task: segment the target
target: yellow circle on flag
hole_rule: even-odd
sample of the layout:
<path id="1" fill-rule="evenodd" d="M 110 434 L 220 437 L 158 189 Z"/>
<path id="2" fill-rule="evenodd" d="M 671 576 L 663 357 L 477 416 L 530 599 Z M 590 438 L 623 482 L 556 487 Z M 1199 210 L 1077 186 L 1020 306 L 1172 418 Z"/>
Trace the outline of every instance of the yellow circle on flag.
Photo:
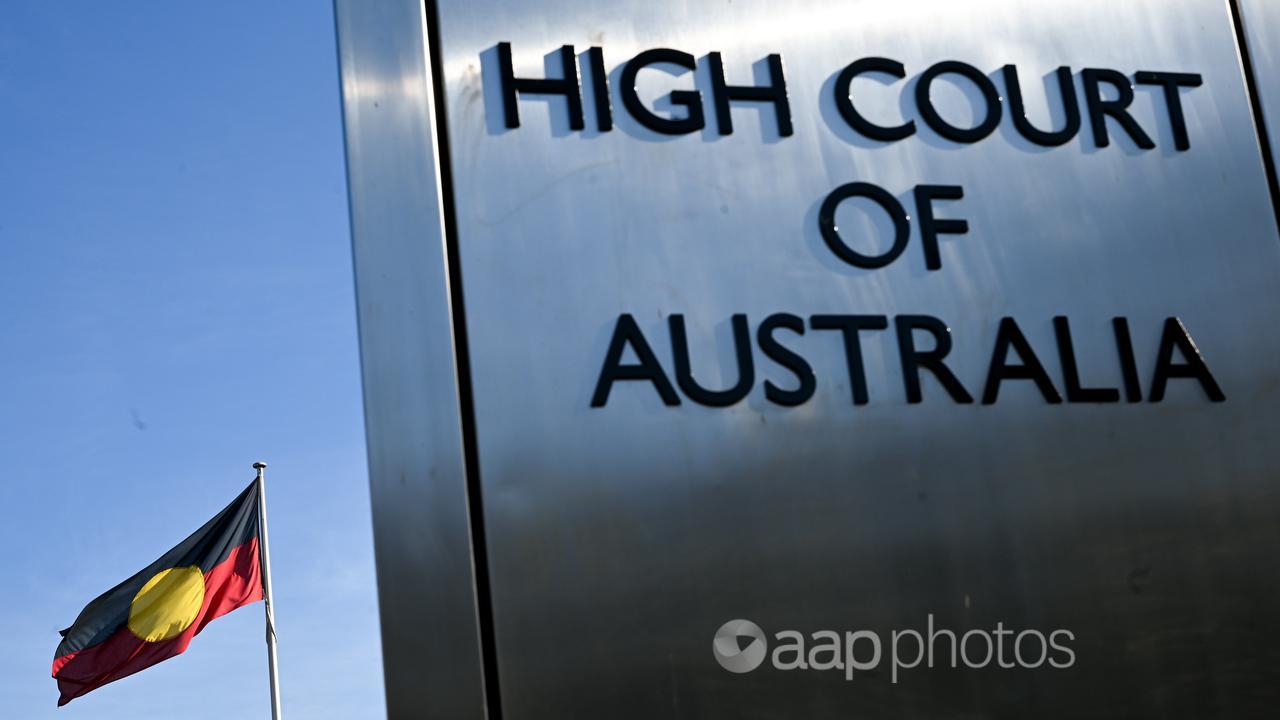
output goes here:
<path id="1" fill-rule="evenodd" d="M 128 627 L 135 636 L 147 642 L 158 642 L 178 636 L 194 622 L 204 602 L 205 586 L 204 576 L 198 566 L 165 569 L 154 576 L 139 590 L 131 604 L 128 619 Z"/>

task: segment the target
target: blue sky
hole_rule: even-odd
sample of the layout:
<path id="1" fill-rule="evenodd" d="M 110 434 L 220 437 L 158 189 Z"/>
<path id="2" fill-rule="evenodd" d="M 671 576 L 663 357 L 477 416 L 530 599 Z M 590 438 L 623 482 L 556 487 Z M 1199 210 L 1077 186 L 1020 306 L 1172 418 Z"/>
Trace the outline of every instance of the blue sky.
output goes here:
<path id="1" fill-rule="evenodd" d="M 10 472 L 0 486 L 3 581 L 0 585 L 0 716 L 10 718 L 184 719 L 265 717 L 267 696 L 262 605 L 243 608 L 207 627 L 186 654 L 90 694 L 59 711 L 49 669 L 58 634 L 89 600 L 152 561 L 215 513 L 252 479 L 251 462 L 266 459 L 284 702 L 287 716 L 306 719 L 380 717 L 383 704 L 333 25 L 329 2 L 313 0 L 202 3 L 5 0 L 0 10 L 0 363 L 0 454 Z"/>

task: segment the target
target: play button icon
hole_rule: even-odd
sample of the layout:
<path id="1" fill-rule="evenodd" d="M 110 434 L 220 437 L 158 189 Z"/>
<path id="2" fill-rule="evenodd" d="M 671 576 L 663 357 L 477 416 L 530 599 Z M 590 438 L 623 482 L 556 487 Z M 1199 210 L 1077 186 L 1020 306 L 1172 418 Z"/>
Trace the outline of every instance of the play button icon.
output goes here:
<path id="1" fill-rule="evenodd" d="M 757 668 L 763 661 L 767 653 L 767 643 L 763 632 L 760 627 L 750 621 L 740 619 L 730 621 L 721 626 L 714 636 L 713 651 L 717 661 L 724 669 L 734 673 L 747 673 Z"/>

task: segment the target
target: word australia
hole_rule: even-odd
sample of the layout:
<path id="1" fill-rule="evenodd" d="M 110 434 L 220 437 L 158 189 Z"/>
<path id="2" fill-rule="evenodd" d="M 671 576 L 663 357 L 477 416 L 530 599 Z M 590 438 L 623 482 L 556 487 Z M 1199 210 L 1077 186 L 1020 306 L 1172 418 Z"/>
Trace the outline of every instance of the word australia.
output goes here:
<path id="1" fill-rule="evenodd" d="M 798 406 L 810 400 L 820 388 L 812 364 L 797 349 L 807 333 L 827 336 L 843 352 L 852 404 L 865 405 L 874 398 L 887 399 L 892 391 L 884 380 L 868 376 L 862 345 L 867 339 L 895 345 L 901 371 L 902 392 L 908 404 L 924 402 L 923 380 L 931 376 L 938 387 L 930 387 L 931 398 L 946 398 L 955 403 L 995 404 L 1008 384 L 1025 384 L 1050 404 L 1077 403 L 1162 402 L 1172 382 L 1188 383 L 1195 394 L 1215 403 L 1226 397 L 1182 320 L 1168 316 L 1160 326 L 1157 352 L 1137 353 L 1127 317 L 1113 317 L 1103 345 L 1112 348 L 1078 358 L 1070 322 L 1062 316 L 1052 318 L 1053 341 L 1034 346 L 1012 316 L 1000 319 L 980 386 L 962 381 L 950 362 L 952 331 L 942 319 L 927 315 L 815 314 L 806 319 L 787 313 L 775 313 L 753 327 L 744 313 L 730 317 L 733 361 L 716 387 L 695 377 L 684 315 L 674 313 L 667 318 L 670 366 L 664 366 L 654 345 L 630 313 L 618 316 L 590 404 L 602 408 L 618 393 L 653 393 L 667 406 L 679 406 L 684 399 L 706 406 L 726 407 L 744 400 L 757 385 L 756 349 L 774 367 L 762 384 L 764 399 L 780 406 Z M 1121 379 L 1117 385 L 1088 385 L 1081 376 L 1116 375 Z"/>

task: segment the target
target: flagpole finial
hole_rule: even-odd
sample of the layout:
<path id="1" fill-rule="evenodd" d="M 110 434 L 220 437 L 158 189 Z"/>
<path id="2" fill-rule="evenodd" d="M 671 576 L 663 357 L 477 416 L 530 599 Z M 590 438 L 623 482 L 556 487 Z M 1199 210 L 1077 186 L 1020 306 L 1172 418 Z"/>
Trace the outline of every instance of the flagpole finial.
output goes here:
<path id="1" fill-rule="evenodd" d="M 266 468 L 267 464 L 264 462 L 258 461 L 251 466 L 256 470 L 261 470 Z"/>

